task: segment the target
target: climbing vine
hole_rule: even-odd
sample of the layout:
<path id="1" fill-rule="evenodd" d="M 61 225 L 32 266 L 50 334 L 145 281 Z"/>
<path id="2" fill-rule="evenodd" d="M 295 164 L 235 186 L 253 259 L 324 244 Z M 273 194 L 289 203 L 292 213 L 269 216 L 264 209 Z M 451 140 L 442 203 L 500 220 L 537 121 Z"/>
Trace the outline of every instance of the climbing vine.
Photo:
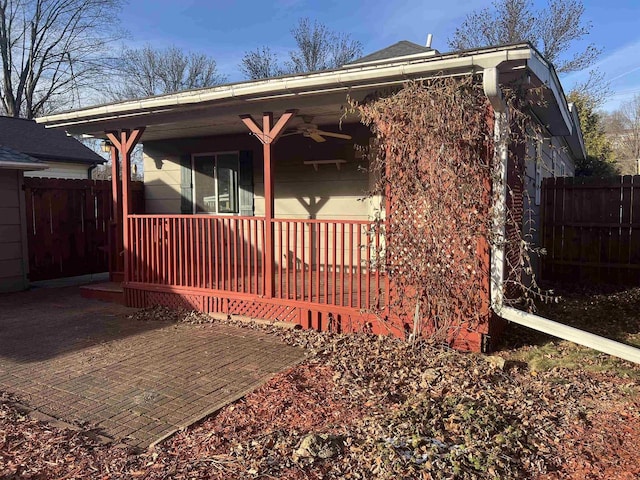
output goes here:
<path id="1" fill-rule="evenodd" d="M 493 112 L 477 78 L 468 76 L 408 83 L 398 91 L 377 95 L 360 103 L 352 102 L 352 108 L 359 113 L 362 123 L 370 127 L 378 147 L 368 150 L 370 171 L 377 180 L 369 195 L 385 198 L 385 206 L 381 209 L 376 228 L 384 229 L 385 243 L 378 255 L 378 268 L 385 270 L 391 283 L 390 311 L 400 312 L 407 333 L 415 338 L 427 335 L 449 343 L 459 328 L 474 329 L 490 315 L 489 296 L 491 268 L 489 252 L 491 244 L 496 244 L 492 191 L 500 181 L 494 161 Z M 499 241 L 516 245 L 508 250 L 508 262 L 515 262 L 516 274 L 509 276 L 509 281 L 520 285 L 522 267 L 530 264 L 529 253 L 522 231 L 522 212 L 514 216 L 511 210 L 506 220 L 519 228 L 510 228 L 507 238 Z M 519 123 L 528 117 L 519 111 L 513 118 Z M 510 106 L 520 108 L 513 99 L 517 95 L 511 95 Z M 527 132 L 528 127 L 523 125 L 519 131 Z"/>

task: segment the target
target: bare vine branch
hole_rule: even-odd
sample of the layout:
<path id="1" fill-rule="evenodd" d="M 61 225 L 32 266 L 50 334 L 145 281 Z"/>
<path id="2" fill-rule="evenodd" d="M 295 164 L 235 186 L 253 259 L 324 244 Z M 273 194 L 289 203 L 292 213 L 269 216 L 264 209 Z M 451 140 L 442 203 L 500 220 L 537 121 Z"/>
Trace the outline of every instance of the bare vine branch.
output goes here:
<path id="1" fill-rule="evenodd" d="M 375 255 L 374 266 L 385 271 L 391 284 L 390 311 L 397 312 L 413 339 L 419 334 L 449 344 L 463 328 L 473 328 L 489 320 L 490 248 L 498 246 L 507 250 L 505 287 L 510 302 L 524 302 L 532 309 L 532 298 L 548 299 L 548 294 L 536 284 L 532 260 L 540 251 L 531 243 L 533 217 L 521 207 L 526 193 L 522 176 L 509 192 L 506 209 L 499 210 L 492 200 L 492 188 L 499 188 L 498 169 L 494 159 L 493 114 L 478 78 L 469 76 L 464 78 L 445 78 L 409 83 L 397 92 L 383 92 L 361 103 L 352 102 L 352 108 L 358 112 L 363 123 L 371 128 L 379 148 L 369 150 L 370 172 L 378 180 L 370 195 L 385 197 L 387 215 L 378 219 L 376 228 L 384 230 L 385 243 Z M 512 131 L 511 140 L 527 146 L 541 129 L 526 115 L 532 100 L 516 90 L 509 90 L 506 95 L 511 115 Z M 496 238 L 494 215 L 501 215 L 508 235 Z M 523 163 L 514 172 L 523 174 L 525 158 L 514 154 L 510 161 Z M 381 318 L 386 313 L 381 309 L 377 313 Z M 523 220 L 528 223 L 523 231 Z"/>

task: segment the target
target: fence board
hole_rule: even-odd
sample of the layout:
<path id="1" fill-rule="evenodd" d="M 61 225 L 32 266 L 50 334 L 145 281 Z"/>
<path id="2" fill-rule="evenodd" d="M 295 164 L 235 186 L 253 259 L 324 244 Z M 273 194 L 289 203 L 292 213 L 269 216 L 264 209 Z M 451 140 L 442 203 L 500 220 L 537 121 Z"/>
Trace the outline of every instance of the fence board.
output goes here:
<path id="1" fill-rule="evenodd" d="M 111 211 L 111 181 L 54 179 L 42 178 L 24 178 L 24 186 L 26 205 L 28 250 L 29 250 L 29 279 L 35 281 L 109 271 L 108 252 Z M 134 182 L 131 189 L 134 212 L 144 213 L 144 194 L 142 182 Z"/>
<path id="2" fill-rule="evenodd" d="M 546 281 L 640 285 L 640 176 L 619 176 L 608 179 L 568 178 L 548 178 L 543 181 L 542 241 L 547 253 L 542 262 L 542 278 Z"/>

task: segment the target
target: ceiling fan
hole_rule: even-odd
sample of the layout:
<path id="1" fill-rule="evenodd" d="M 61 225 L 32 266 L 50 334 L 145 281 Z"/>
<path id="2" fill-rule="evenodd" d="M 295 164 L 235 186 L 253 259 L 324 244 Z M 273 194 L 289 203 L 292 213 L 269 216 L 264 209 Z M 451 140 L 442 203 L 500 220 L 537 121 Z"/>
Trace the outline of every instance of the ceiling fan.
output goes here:
<path id="1" fill-rule="evenodd" d="M 352 136 L 335 132 L 324 131 L 319 129 L 318 126 L 312 123 L 313 117 L 311 116 L 302 116 L 303 123 L 294 128 L 293 130 L 283 134 L 282 137 L 300 134 L 306 137 L 310 138 L 319 143 L 327 141 L 324 137 L 340 138 L 339 139 L 351 140 Z"/>

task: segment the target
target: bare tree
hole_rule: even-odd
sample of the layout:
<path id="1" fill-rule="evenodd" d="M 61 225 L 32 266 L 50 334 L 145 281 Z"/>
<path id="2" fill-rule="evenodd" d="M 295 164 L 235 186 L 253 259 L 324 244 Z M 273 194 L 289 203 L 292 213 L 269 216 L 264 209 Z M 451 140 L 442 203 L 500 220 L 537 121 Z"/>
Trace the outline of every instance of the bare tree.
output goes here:
<path id="1" fill-rule="evenodd" d="M 544 8 L 534 9 L 533 0 L 495 0 L 492 7 L 473 12 L 467 16 L 461 26 L 457 28 L 449 42 L 450 47 L 459 50 L 527 41 L 539 49 L 545 58 L 555 65 L 558 71 L 563 73 L 582 70 L 590 66 L 594 63 L 601 51 L 593 44 L 589 44 L 572 56 L 568 56 L 574 45 L 588 35 L 592 24 L 583 20 L 584 6 L 581 0 L 547 0 L 547 4 Z"/>
<path id="2" fill-rule="evenodd" d="M 605 130 L 613 146 L 613 150 L 616 161 L 620 166 L 623 174 L 640 174 L 640 95 L 636 94 L 633 99 L 626 103 L 622 104 L 620 108 L 605 118 Z"/>
<path id="3" fill-rule="evenodd" d="M 104 20 L 120 9 L 123 0 L 0 0 L 0 55 L 2 59 L 2 76 L 0 88 L 1 108 L 8 116 L 32 118 L 37 115 L 57 108 L 74 106 L 83 88 L 94 86 L 106 67 L 104 60 L 109 44 L 119 37 L 119 33 Z"/>
<path id="4" fill-rule="evenodd" d="M 174 46 L 163 49 L 155 49 L 150 44 L 138 49 L 126 49 L 116 68 L 123 73 L 124 83 L 108 90 L 108 95 L 111 99 L 120 100 L 143 97 L 167 93 L 171 93 L 194 88 L 213 86 L 224 82 L 226 77 L 218 73 L 216 63 L 214 59 L 204 54 L 186 53 Z"/>
<path id="5" fill-rule="evenodd" d="M 351 40 L 349 35 L 333 32 L 324 25 L 316 21 L 312 22 L 307 18 L 302 18 L 291 32 L 298 48 L 290 53 L 290 60 L 287 64 L 291 73 L 299 73 L 337 68 L 361 55 L 362 47 L 359 41 Z"/>
<path id="6" fill-rule="evenodd" d="M 325 25 L 316 21 L 312 22 L 307 18 L 301 18 L 291 32 L 297 48 L 289 53 L 289 60 L 281 66 L 277 57 L 267 46 L 246 53 L 239 67 L 247 77 L 253 79 L 264 78 L 287 73 L 300 73 L 337 68 L 362 55 L 362 46 L 359 41 L 351 39 L 349 34 L 333 32 Z"/>
<path id="7" fill-rule="evenodd" d="M 271 51 L 269 47 L 265 46 L 256 49 L 256 50 L 245 53 L 240 65 L 240 69 L 248 79 L 259 79 L 277 76 L 285 73 L 279 65 L 277 55 Z"/>

